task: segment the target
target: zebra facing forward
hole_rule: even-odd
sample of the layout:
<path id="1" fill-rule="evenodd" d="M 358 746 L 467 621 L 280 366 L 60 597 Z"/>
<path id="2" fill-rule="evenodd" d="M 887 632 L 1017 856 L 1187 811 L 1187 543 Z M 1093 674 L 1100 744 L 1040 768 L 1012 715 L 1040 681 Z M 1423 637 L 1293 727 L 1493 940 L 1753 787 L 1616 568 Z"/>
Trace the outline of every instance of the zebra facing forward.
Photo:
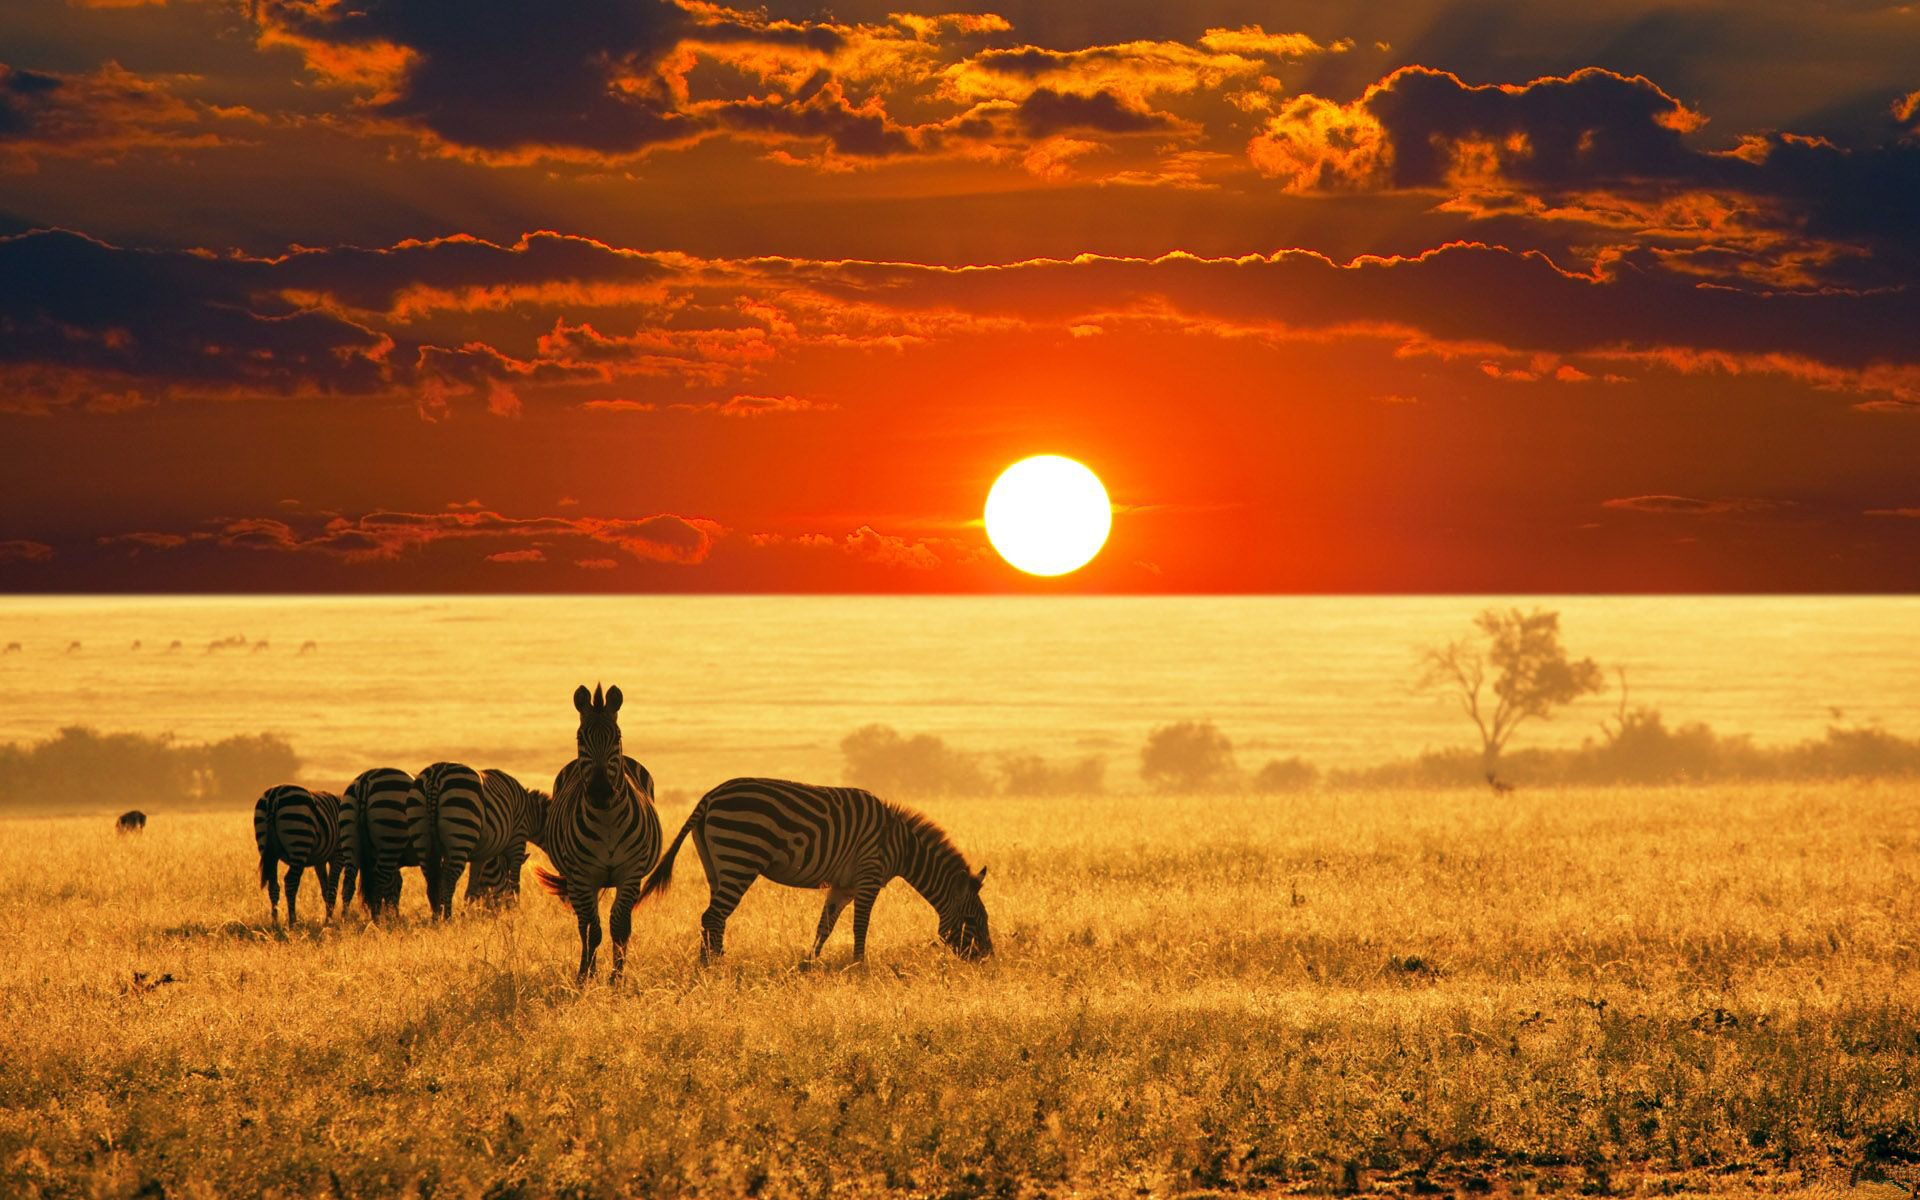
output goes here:
<path id="1" fill-rule="evenodd" d="M 617 715 L 624 699 L 618 686 L 589 693 L 583 684 L 573 696 L 580 719 L 577 736 L 577 757 L 558 773 L 539 844 L 558 872 L 536 871 L 544 888 L 568 900 L 577 915 L 581 945 L 578 982 L 591 977 L 602 932 L 598 908 L 599 892 L 610 886 L 616 890 L 608 922 L 614 945 L 610 980 L 617 980 L 623 970 L 633 911 L 648 871 L 660 857 L 661 829 L 654 806 L 652 777 L 642 765 L 624 755 Z"/>
<path id="2" fill-rule="evenodd" d="M 987 912 L 979 896 L 986 868 L 973 873 L 958 849 L 932 820 L 855 788 L 821 787 L 773 779 L 733 779 L 713 789 L 698 803 L 642 891 L 643 898 L 667 887 L 680 843 L 692 832 L 709 882 L 710 902 L 701 919 L 703 962 L 724 952 L 725 924 L 751 883 L 762 875 L 785 886 L 827 889 L 812 954 L 817 959 L 846 904 L 853 902 L 854 959 L 862 961 L 872 904 L 880 891 L 894 877 L 904 878 L 935 909 L 941 939 L 960 956 L 976 959 L 992 952 Z"/>
<path id="3" fill-rule="evenodd" d="M 353 899 L 356 876 L 369 917 L 377 918 L 385 909 L 397 909 L 401 890 L 400 868 L 422 866 L 416 845 L 426 837 L 424 805 L 413 799 L 414 776 L 404 770 L 389 767 L 371 769 L 360 774 L 347 788 L 342 801 L 341 830 L 342 861 L 341 896 L 343 904 Z"/>
<path id="4" fill-rule="evenodd" d="M 285 884 L 288 925 L 297 923 L 297 892 L 302 874 L 310 866 L 319 878 L 328 919 L 332 917 L 339 871 L 339 825 L 340 797 L 332 793 L 311 791 L 296 785 L 281 785 L 268 789 L 255 804 L 254 823 L 256 843 L 260 856 L 260 885 L 268 890 L 275 924 L 279 923 L 280 886 L 274 874 L 277 863 L 286 862 Z"/>
<path id="5" fill-rule="evenodd" d="M 426 767 L 415 779 L 409 804 L 418 803 L 425 815 L 423 835 L 416 835 L 415 847 L 427 879 L 430 904 L 435 919 L 451 919 L 454 892 L 460 875 L 468 863 L 472 846 L 470 832 L 479 826 L 484 800 L 481 774 L 466 765 L 441 761 Z"/>

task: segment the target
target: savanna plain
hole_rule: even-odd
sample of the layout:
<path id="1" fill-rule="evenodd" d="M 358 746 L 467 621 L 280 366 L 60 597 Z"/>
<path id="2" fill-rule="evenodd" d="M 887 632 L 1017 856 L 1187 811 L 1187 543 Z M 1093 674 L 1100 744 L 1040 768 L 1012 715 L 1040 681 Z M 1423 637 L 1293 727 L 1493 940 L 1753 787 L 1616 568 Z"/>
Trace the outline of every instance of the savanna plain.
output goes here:
<path id="1" fill-rule="evenodd" d="M 733 919 L 725 961 L 697 965 L 697 917 L 707 889 L 691 858 L 670 893 L 639 910 L 627 979 L 573 986 L 574 924 L 563 906 L 531 888 L 509 913 L 462 908 L 451 924 L 431 925 L 415 874 L 396 923 L 371 928 L 356 909 L 325 923 L 311 878 L 291 932 L 269 923 L 245 811 L 157 815 L 144 835 L 119 837 L 101 816 L 0 820 L 8 855 L 0 879 L 0 1192 L 12 1195 L 828 1196 L 1163 1196 L 1270 1191 L 1781 1192 L 1856 1187 L 1906 1195 L 1920 1152 L 1920 795 L 1902 783 L 1777 783 L 1645 788 L 1314 792 L 1286 796 L 954 798 L 929 806 L 987 878 L 996 954 L 967 964 L 939 947 L 930 910 L 898 881 L 880 897 L 865 967 L 852 967 L 845 923 L 818 968 L 803 970 L 820 897 L 760 882 Z M 662 803 L 669 835 L 688 805 Z"/>

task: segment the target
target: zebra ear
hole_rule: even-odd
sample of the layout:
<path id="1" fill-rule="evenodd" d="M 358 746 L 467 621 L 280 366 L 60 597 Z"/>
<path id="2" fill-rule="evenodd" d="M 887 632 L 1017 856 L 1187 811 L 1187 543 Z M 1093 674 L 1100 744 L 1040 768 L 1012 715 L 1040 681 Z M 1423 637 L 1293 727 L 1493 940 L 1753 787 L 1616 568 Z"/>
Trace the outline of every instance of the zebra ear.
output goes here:
<path id="1" fill-rule="evenodd" d="M 973 875 L 973 890 L 977 893 L 980 891 L 985 879 L 987 873 L 987 869 L 984 865 Z"/>
<path id="2" fill-rule="evenodd" d="M 580 685 L 574 694 L 573 699 L 576 710 L 584 713 L 590 701 L 590 694 L 584 685 Z"/>
<path id="3" fill-rule="evenodd" d="M 618 712 L 622 705 L 623 697 L 620 689 L 617 685 L 613 685 L 606 691 L 606 707 L 611 712 Z"/>

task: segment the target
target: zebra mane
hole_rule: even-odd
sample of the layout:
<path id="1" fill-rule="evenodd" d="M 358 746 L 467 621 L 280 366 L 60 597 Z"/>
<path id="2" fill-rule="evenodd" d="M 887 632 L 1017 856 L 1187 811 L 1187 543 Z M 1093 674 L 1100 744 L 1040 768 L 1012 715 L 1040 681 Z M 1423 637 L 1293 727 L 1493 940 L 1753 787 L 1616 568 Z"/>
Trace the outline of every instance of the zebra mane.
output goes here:
<path id="1" fill-rule="evenodd" d="M 903 824 L 909 833 L 925 843 L 934 854 L 941 857 L 949 856 L 956 861 L 962 870 L 971 873 L 971 869 L 964 855 L 952 841 L 946 831 L 930 818 L 920 812 L 889 802 L 883 802 Z"/>

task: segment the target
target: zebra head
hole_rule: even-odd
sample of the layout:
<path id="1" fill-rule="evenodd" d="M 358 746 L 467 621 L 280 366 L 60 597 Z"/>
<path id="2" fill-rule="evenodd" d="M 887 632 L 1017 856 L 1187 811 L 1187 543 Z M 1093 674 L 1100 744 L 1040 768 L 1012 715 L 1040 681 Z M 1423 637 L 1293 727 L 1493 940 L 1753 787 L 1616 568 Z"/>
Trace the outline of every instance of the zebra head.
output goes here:
<path id="1" fill-rule="evenodd" d="M 983 866 L 978 872 L 965 875 L 942 912 L 939 933 L 943 941 L 962 958 L 977 959 L 990 955 L 993 950 L 987 912 L 979 895 L 987 871 Z"/>
<path id="2" fill-rule="evenodd" d="M 574 704 L 581 717 L 577 737 L 577 757 L 590 768 L 587 790 L 588 798 L 597 805 L 605 805 L 614 798 L 625 778 L 623 745 L 617 717 L 624 698 L 618 686 L 609 687 L 603 697 L 597 684 L 591 695 L 583 684 L 574 692 Z"/>

